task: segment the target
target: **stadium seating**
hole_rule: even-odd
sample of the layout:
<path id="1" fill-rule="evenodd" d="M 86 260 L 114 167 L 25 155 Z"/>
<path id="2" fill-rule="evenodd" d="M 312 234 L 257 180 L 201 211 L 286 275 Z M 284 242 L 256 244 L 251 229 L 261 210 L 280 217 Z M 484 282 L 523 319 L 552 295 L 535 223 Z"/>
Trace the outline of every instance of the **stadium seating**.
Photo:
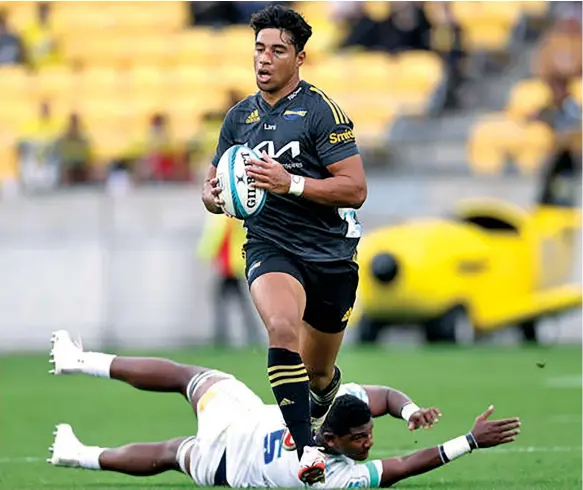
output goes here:
<path id="1" fill-rule="evenodd" d="M 511 90 L 507 107 L 507 112 L 510 117 L 520 120 L 534 115 L 550 104 L 551 100 L 551 92 L 549 86 L 539 79 L 529 79 L 519 81 Z"/>

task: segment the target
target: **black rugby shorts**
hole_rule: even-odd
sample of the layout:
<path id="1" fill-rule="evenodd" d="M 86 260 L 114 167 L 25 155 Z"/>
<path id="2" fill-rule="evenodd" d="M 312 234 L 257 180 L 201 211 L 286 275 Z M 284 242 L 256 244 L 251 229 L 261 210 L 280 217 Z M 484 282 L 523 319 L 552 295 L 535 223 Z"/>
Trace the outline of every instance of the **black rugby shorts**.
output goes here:
<path id="1" fill-rule="evenodd" d="M 246 261 L 245 271 L 249 287 L 260 276 L 268 273 L 277 272 L 289 274 L 301 283 L 305 291 L 307 300 L 303 320 L 319 331 L 326 333 L 337 333 L 343 331 L 346 327 L 355 301 L 358 282 L 358 264 L 351 260 L 346 260 L 327 262 L 312 262 L 303 260 L 267 242 L 251 239 L 244 245 L 243 250 Z"/>

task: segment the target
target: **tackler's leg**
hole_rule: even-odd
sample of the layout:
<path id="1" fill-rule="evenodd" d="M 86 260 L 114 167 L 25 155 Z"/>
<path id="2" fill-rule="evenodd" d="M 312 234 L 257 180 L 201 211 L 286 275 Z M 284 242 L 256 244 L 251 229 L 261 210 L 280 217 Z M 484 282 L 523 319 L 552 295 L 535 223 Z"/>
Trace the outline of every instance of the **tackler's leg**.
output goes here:
<path id="1" fill-rule="evenodd" d="M 179 460 L 179 449 L 192 438 L 184 437 L 163 442 L 131 444 L 116 448 L 104 448 L 97 446 L 88 446 L 81 443 L 74 433 L 72 427 L 67 424 L 59 424 L 54 431 L 54 443 L 49 449 L 51 456 L 46 461 L 55 466 L 118 472 L 134 476 L 151 476 L 172 470 L 180 471 L 182 469 Z"/>
<path id="2" fill-rule="evenodd" d="M 200 396 L 216 381 L 230 377 L 229 375 L 203 367 L 181 364 L 166 359 L 158 358 L 129 357 L 119 356 L 97 352 L 85 352 L 80 343 L 72 340 L 70 335 L 67 331 L 61 330 L 53 334 L 51 339 L 52 345 L 50 361 L 54 366 L 50 373 L 57 375 L 85 374 L 95 376 L 120 380 L 140 390 L 159 392 L 170 392 L 179 393 L 186 397 L 196 410 L 196 405 Z"/>

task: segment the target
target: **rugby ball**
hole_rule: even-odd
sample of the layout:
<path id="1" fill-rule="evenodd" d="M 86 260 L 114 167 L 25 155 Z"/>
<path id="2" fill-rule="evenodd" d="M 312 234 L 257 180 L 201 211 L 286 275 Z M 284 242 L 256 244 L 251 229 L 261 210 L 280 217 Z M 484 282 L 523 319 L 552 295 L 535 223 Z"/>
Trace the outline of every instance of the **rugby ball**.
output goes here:
<path id="1" fill-rule="evenodd" d="M 220 195 L 225 203 L 224 206 L 226 212 L 234 217 L 244 220 L 260 212 L 264 205 L 267 195 L 263 189 L 254 188 L 249 185 L 255 182 L 253 178 L 248 176 L 245 170 L 251 159 L 260 159 L 259 155 L 253 150 L 243 145 L 234 145 L 224 152 L 217 166 L 216 174 L 222 191 Z"/>

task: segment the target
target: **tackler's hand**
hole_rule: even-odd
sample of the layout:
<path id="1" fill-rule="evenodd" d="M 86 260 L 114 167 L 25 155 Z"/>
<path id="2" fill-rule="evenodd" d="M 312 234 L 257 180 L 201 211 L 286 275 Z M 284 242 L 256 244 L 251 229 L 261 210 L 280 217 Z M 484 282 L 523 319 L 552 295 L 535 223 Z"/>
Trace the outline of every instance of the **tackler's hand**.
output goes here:
<path id="1" fill-rule="evenodd" d="M 289 192 L 291 183 L 291 176 L 280 163 L 273 159 L 267 153 L 261 152 L 261 160 L 251 159 L 250 164 L 246 168 L 247 175 L 255 180 L 251 185 L 254 187 L 264 189 L 276 194 L 286 194 Z"/>
<path id="2" fill-rule="evenodd" d="M 432 428 L 434 424 L 439 422 L 439 417 L 442 415 L 438 408 L 433 407 L 431 408 L 422 408 L 415 412 L 411 415 L 408 421 L 408 430 L 415 430 L 419 428 L 423 428 L 428 429 Z"/>

